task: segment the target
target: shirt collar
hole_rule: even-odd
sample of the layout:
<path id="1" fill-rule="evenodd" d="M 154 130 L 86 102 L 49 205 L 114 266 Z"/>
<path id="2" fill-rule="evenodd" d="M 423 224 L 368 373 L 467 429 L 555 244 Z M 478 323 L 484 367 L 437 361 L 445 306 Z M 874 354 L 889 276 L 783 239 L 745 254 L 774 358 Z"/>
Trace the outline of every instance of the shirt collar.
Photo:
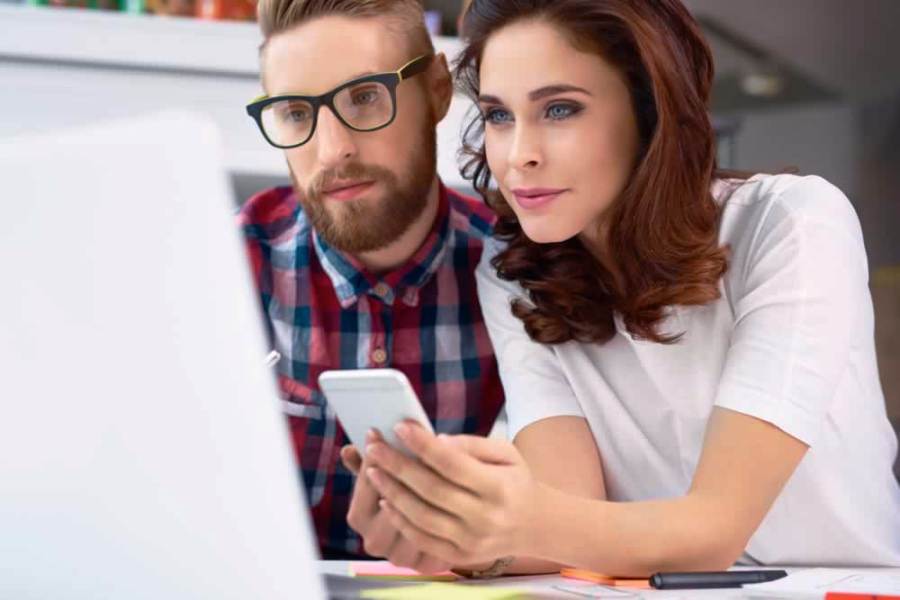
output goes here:
<path id="1" fill-rule="evenodd" d="M 357 259 L 330 246 L 313 230 L 313 245 L 319 260 L 332 283 L 339 302 L 343 308 L 349 308 L 365 294 L 373 295 L 388 305 L 392 305 L 398 296 L 409 306 L 417 306 L 419 299 L 419 291 L 431 278 L 441 264 L 449 248 L 450 236 L 450 210 L 448 194 L 444 184 L 439 184 L 439 205 L 437 214 L 431 229 L 422 244 L 409 260 L 394 270 L 377 276 L 369 272 Z"/>

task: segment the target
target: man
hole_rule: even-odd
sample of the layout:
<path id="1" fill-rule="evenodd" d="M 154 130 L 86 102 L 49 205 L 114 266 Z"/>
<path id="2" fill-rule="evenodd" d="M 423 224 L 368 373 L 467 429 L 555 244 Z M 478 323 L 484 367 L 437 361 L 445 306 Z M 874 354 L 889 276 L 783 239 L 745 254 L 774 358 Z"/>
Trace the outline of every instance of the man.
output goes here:
<path id="1" fill-rule="evenodd" d="M 282 356 L 277 368 L 299 464 L 324 558 L 353 558 L 368 553 L 394 557 L 402 541 L 385 525 L 385 536 L 363 548 L 359 536 L 348 526 L 347 515 L 353 489 L 353 474 L 339 463 L 340 448 L 349 443 L 319 390 L 316 378 L 323 370 L 391 367 L 405 372 L 438 432 L 488 434 L 502 403 L 502 391 L 493 354 L 477 300 L 474 273 L 494 217 L 483 204 L 444 188 L 436 174 L 436 125 L 448 111 L 453 89 L 445 57 L 434 53 L 418 0 L 261 0 L 258 15 L 265 40 L 261 52 L 262 85 L 267 94 L 247 107 L 268 143 L 284 149 L 294 186 L 265 191 L 248 200 L 241 215 L 272 343 Z M 366 527 L 380 527 L 376 504 L 367 505 Z M 411 557 L 404 562 L 427 561 L 427 557 Z"/>

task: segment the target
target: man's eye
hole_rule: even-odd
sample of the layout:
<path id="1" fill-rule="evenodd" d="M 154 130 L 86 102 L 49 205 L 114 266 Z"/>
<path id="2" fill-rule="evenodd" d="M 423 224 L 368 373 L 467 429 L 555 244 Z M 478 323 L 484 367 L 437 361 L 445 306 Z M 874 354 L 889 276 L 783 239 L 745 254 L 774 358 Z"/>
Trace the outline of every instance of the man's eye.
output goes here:
<path id="1" fill-rule="evenodd" d="M 552 120 L 562 120 L 572 116 L 580 112 L 581 108 L 571 104 L 553 104 L 546 109 L 546 116 Z"/>
<path id="2" fill-rule="evenodd" d="M 283 111 L 281 115 L 281 119 L 286 122 L 299 123 L 303 122 L 309 119 L 310 113 L 307 107 L 296 107 L 294 108 L 288 108 Z"/>
<path id="3" fill-rule="evenodd" d="M 353 103 L 358 106 L 362 106 L 372 104 L 378 101 L 379 95 L 377 90 L 371 89 L 373 90 L 365 90 L 354 93 L 353 98 Z"/>
<path id="4" fill-rule="evenodd" d="M 512 116 L 510 112 L 503 109 L 494 108 L 484 112 L 484 118 L 486 122 L 493 124 L 499 124 L 513 121 L 512 120 Z"/>

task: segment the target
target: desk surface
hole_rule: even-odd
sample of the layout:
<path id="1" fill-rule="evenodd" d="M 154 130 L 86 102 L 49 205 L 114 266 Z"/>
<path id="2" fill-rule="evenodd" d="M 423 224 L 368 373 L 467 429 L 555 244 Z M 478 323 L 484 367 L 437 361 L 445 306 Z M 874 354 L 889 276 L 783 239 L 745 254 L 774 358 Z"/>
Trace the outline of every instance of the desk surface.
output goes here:
<path id="1" fill-rule="evenodd" d="M 539 576 L 512 576 L 489 580 L 471 581 L 463 580 L 458 583 L 466 585 L 474 584 L 495 587 L 511 587 L 526 590 L 531 597 L 542 599 L 575 600 L 581 596 L 555 589 L 555 586 L 591 586 L 592 584 L 562 577 L 558 575 L 541 575 Z M 651 598 L 663 600 L 688 599 L 700 598 L 739 599 L 752 598 L 748 593 L 740 589 L 715 589 L 711 590 L 626 590 L 633 592 L 633 599 Z M 319 561 L 319 568 L 322 573 L 345 576 L 349 574 L 350 561 Z M 855 570 L 900 575 L 900 569 L 860 569 Z M 789 572 L 798 568 L 785 568 Z M 626 588 L 618 588 L 624 592 Z"/>

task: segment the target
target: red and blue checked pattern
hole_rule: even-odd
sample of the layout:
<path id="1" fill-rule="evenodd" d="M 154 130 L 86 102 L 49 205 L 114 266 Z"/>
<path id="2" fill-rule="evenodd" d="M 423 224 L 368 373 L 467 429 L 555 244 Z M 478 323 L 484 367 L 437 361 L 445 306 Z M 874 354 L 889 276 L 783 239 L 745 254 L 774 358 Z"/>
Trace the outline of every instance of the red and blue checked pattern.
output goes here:
<path id="1" fill-rule="evenodd" d="M 295 450 L 323 555 L 364 554 L 359 536 L 345 523 L 353 486 L 353 475 L 340 464 L 339 448 L 349 442 L 318 387 L 317 378 L 324 370 L 392 367 L 408 376 L 437 432 L 488 434 L 504 399 L 495 359 L 477 299 L 474 273 L 486 239 L 492 234 L 493 215 L 484 204 L 442 187 L 438 217 L 422 248 L 403 266 L 381 277 L 374 276 L 355 260 L 330 247 L 314 233 L 290 188 L 275 188 L 256 195 L 247 202 L 240 215 L 271 341 L 282 356 L 277 369 Z"/>

